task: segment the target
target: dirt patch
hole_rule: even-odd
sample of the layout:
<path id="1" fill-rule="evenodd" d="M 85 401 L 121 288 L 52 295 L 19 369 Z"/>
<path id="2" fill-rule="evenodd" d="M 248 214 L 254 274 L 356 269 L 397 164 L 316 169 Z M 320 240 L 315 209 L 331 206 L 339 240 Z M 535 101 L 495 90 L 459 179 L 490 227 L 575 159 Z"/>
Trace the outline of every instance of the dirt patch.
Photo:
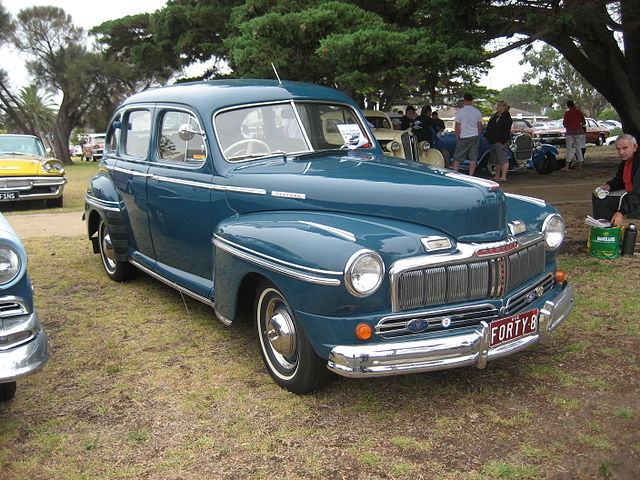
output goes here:
<path id="1" fill-rule="evenodd" d="M 11 215 L 6 217 L 20 238 L 56 236 L 74 236 L 83 234 L 86 230 L 82 217 L 82 212 L 67 212 L 65 213 L 39 214 Z"/>

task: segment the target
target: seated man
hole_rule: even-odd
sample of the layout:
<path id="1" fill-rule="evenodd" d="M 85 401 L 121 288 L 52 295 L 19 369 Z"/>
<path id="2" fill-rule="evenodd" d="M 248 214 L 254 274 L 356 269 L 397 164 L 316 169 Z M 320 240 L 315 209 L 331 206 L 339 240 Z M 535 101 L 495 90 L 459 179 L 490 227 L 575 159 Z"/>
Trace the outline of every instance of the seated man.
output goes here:
<path id="1" fill-rule="evenodd" d="M 613 226 L 621 226 L 629 214 L 640 209 L 640 159 L 638 153 L 638 145 L 636 139 L 628 134 L 619 135 L 615 144 L 621 163 L 614 178 L 599 187 L 610 193 L 600 199 L 596 192 L 592 195 L 593 217 L 597 219 L 610 219 Z"/>

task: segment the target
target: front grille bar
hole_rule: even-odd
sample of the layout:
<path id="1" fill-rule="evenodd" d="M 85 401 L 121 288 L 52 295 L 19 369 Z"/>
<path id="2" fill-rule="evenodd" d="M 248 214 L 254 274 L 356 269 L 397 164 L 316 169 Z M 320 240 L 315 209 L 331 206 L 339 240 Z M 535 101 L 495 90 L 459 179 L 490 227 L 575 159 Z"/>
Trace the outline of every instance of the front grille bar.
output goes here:
<path id="1" fill-rule="evenodd" d="M 500 298 L 520 285 L 543 272 L 545 267 L 545 250 L 542 236 L 537 235 L 534 241 L 525 242 L 518 248 L 503 254 L 485 258 L 475 256 L 478 246 L 458 245 L 459 249 L 463 247 L 467 250 L 467 254 L 448 256 L 452 259 L 447 263 L 447 256 L 425 257 L 425 264 L 398 270 L 392 266 L 391 280 L 392 290 L 392 311 L 400 311 L 446 304 L 490 298 Z M 438 264 L 429 265 L 429 260 L 434 264 L 437 258 Z"/>

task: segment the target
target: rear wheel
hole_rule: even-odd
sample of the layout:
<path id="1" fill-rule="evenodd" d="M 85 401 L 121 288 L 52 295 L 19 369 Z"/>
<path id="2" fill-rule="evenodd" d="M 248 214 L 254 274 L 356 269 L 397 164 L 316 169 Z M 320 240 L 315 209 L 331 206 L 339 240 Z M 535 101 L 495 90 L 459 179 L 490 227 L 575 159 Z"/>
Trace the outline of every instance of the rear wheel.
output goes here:
<path id="1" fill-rule="evenodd" d="M 542 161 L 537 167 L 536 165 L 536 171 L 540 174 L 549 174 L 556 170 L 556 156 L 550 152 L 546 152 Z"/>
<path id="2" fill-rule="evenodd" d="M 115 281 L 121 282 L 129 280 L 135 277 L 137 272 L 135 268 L 130 263 L 121 261 L 116 258 L 116 254 L 111 240 L 111 236 L 107 225 L 102 218 L 99 225 L 98 232 L 100 254 L 105 271 L 108 277 Z"/>
<path id="3" fill-rule="evenodd" d="M 601 133 L 598 137 L 597 141 L 596 139 L 596 145 L 598 146 L 603 146 L 606 140 L 605 136 L 602 134 Z"/>
<path id="4" fill-rule="evenodd" d="M 16 388 L 16 382 L 11 382 L 7 383 L 0 383 L 0 401 L 4 402 L 10 400 L 15 396 Z"/>
<path id="5" fill-rule="evenodd" d="M 299 394 L 309 393 L 325 384 L 330 377 L 330 373 L 327 369 L 326 362 L 315 353 L 287 301 L 282 294 L 271 282 L 262 281 L 259 286 L 254 307 L 254 313 L 256 325 L 262 356 L 265 366 L 276 383 L 290 391 Z"/>

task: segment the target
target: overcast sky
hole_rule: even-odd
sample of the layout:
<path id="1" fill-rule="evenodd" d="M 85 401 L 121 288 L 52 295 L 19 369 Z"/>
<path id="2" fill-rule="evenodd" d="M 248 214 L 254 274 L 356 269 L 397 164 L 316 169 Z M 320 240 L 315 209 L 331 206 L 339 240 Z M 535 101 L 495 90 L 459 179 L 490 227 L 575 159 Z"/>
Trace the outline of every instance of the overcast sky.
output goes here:
<path id="1" fill-rule="evenodd" d="M 74 25 L 81 26 L 87 30 L 108 20 L 145 12 L 152 12 L 165 6 L 167 0 L 38 0 L 0 0 L 7 11 L 14 15 L 24 8 L 37 5 L 41 6 L 48 5 L 59 6 L 71 15 Z M 521 83 L 522 75 L 528 68 L 519 65 L 518 62 L 521 58 L 521 53 L 516 51 L 505 54 L 492 60 L 494 67 L 480 83 L 485 86 L 498 90 L 510 85 Z M 0 52 L 0 66 L 9 72 L 14 87 L 19 88 L 23 87 L 28 81 L 26 70 L 18 54 L 4 47 Z M 190 75 L 195 75 L 195 71 L 189 71 Z"/>

